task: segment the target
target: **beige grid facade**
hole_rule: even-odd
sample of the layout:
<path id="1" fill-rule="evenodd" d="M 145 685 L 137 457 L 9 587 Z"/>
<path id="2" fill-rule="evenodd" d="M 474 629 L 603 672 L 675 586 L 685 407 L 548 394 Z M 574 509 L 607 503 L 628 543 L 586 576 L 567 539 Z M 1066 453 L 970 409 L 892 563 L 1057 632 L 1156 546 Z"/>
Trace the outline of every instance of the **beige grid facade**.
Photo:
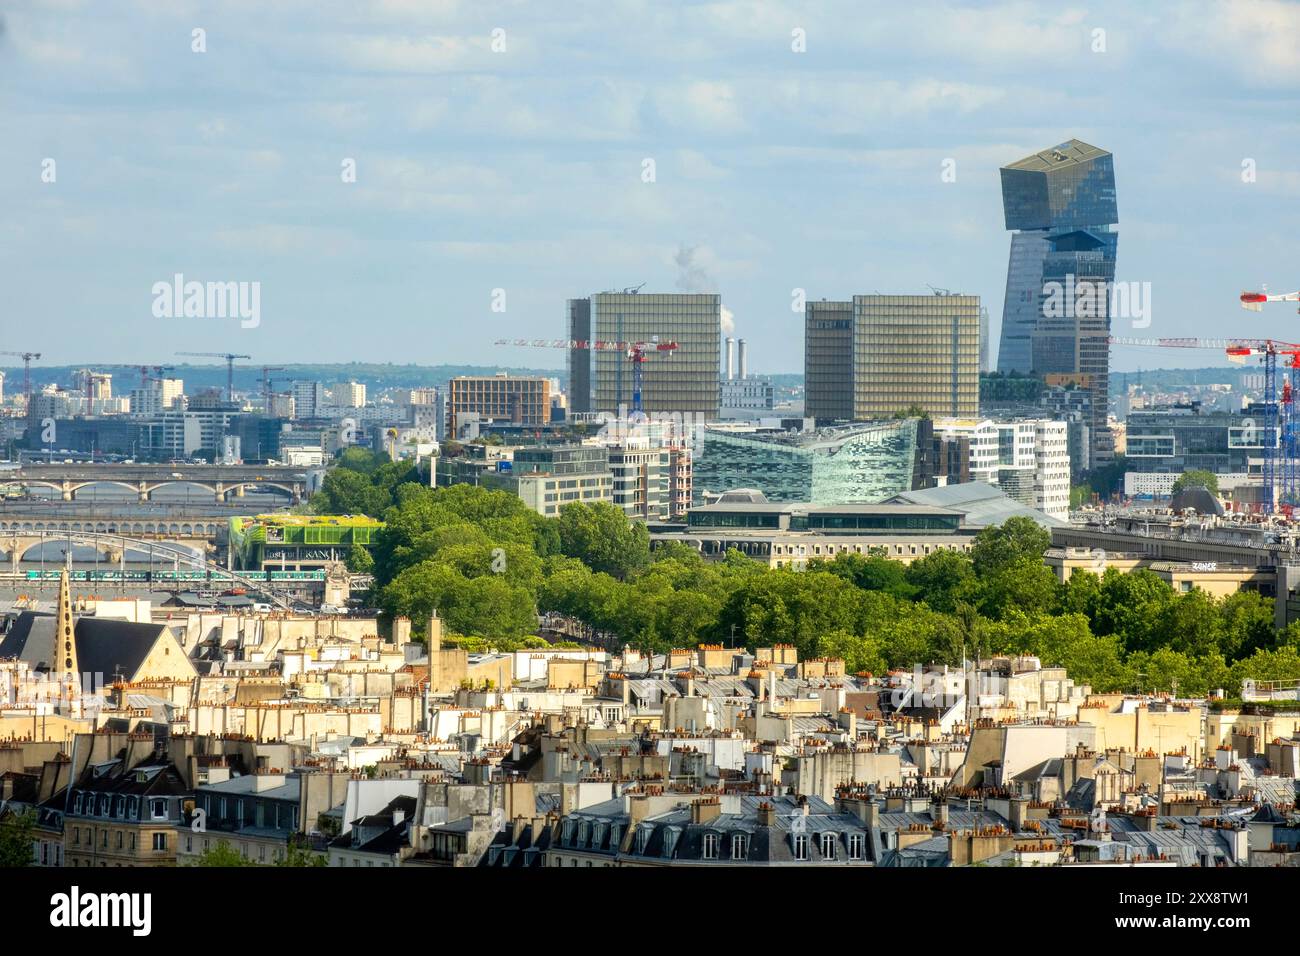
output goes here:
<path id="1" fill-rule="evenodd" d="M 853 341 L 854 311 L 852 302 L 819 301 L 805 303 L 805 415 L 821 420 L 853 420 Z"/>
<path id="2" fill-rule="evenodd" d="M 550 381 L 540 377 L 499 376 L 467 376 L 450 379 L 447 406 L 447 419 L 450 434 L 458 427 L 457 415 L 475 412 L 483 418 L 490 418 L 525 425 L 542 425 L 550 422 Z"/>
<path id="3" fill-rule="evenodd" d="M 660 342 L 675 341 L 679 347 L 673 354 L 649 352 L 643 365 L 642 407 L 646 414 L 679 413 L 701 415 L 711 420 L 719 416 L 719 386 L 721 302 L 719 294 L 601 293 L 590 296 L 592 338 L 602 341 L 649 342 L 657 336 Z M 630 411 L 633 403 L 633 363 L 623 351 L 594 351 L 595 412 L 618 413 L 621 405 Z"/>
<path id="4" fill-rule="evenodd" d="M 882 419 L 915 405 L 933 416 L 978 416 L 979 339 L 980 297 L 960 295 L 866 295 L 853 298 L 854 329 L 853 334 L 853 417 L 857 420 Z"/>

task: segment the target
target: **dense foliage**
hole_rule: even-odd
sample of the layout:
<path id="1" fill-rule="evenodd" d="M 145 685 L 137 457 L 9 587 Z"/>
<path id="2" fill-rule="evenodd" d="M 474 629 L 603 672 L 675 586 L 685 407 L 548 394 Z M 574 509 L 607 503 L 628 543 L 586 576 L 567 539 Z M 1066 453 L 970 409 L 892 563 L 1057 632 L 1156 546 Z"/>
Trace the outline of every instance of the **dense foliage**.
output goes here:
<path id="1" fill-rule="evenodd" d="M 779 642 L 794 644 L 802 657 L 841 656 L 852 673 L 936 662 L 959 663 L 964 655 L 1033 654 L 1099 690 L 1145 690 L 1196 695 L 1222 688 L 1235 693 L 1242 678 L 1300 678 L 1300 627 L 1274 631 L 1272 600 L 1246 591 L 1219 600 L 1199 590 L 1179 594 L 1152 572 L 1077 572 L 1063 585 L 1041 560 L 1050 536 L 1030 519 L 1014 518 L 980 533 L 969 553 L 941 550 L 905 565 L 874 552 L 810 562 L 807 570 L 771 569 L 734 551 L 718 562 L 706 562 L 690 547 L 674 543 L 651 552 L 646 529 L 610 504 L 567 504 L 558 518 L 542 518 L 509 493 L 465 485 L 434 489 L 402 480 L 401 466 L 365 464 L 353 453 L 329 478 L 338 502 L 372 495 L 387 503 L 372 557 L 379 605 L 390 615 L 407 614 L 420 634 L 435 607 L 452 637 L 472 647 L 491 645 L 504 649 L 534 645 L 538 612 L 556 612 L 581 623 L 585 635 L 658 651 L 705 642 L 754 647 Z M 367 479 L 367 487 L 334 475 L 351 470 Z"/>
<path id="2" fill-rule="evenodd" d="M 1194 469 L 1186 471 L 1175 480 L 1172 487 L 1172 494 L 1176 495 L 1184 490 L 1192 488 L 1202 488 L 1217 496 L 1219 489 L 1217 475 L 1211 471 Z"/>
<path id="3" fill-rule="evenodd" d="M 22 813 L 6 812 L 0 819 L 0 869 L 34 866 L 33 845 L 35 822 L 35 815 L 31 811 Z"/>

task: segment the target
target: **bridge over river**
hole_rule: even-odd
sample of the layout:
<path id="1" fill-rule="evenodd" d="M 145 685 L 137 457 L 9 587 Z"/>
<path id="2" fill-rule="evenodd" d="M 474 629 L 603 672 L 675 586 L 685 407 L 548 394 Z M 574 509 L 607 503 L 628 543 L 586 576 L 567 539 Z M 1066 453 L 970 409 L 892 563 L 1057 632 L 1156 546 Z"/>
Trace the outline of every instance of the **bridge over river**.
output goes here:
<path id="1" fill-rule="evenodd" d="M 213 502 L 222 503 L 242 497 L 250 490 L 260 493 L 277 493 L 291 503 L 299 503 L 312 488 L 314 469 L 281 465 L 105 464 L 50 463 L 24 462 L 16 467 L 0 470 L 0 484 L 30 489 L 48 488 L 58 492 L 64 501 L 74 501 L 83 489 L 106 485 L 118 487 L 135 493 L 139 502 L 149 502 L 154 492 L 163 488 L 191 486 L 211 493 Z"/>

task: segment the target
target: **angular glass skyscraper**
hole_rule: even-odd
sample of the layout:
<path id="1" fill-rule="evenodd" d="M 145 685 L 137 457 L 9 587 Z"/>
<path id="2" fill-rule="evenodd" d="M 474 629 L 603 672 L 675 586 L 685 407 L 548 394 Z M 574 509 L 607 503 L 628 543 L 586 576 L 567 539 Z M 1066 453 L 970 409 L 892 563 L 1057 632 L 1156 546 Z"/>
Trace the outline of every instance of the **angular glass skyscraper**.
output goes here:
<path id="1" fill-rule="evenodd" d="M 1062 376 L 1087 389 L 1091 398 L 1090 461 L 1094 466 L 1113 458 L 1113 444 L 1107 426 L 1111 287 L 1115 273 L 1118 216 L 1112 155 L 1108 152 L 1074 139 L 1001 168 L 1006 229 L 1013 231 L 997 370 Z"/>

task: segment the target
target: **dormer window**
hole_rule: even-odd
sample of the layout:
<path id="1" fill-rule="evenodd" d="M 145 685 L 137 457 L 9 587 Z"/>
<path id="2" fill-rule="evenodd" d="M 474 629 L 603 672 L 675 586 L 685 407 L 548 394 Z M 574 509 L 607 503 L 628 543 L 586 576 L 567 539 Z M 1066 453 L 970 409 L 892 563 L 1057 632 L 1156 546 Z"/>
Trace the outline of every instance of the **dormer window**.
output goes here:
<path id="1" fill-rule="evenodd" d="M 707 832 L 703 834 L 702 843 L 702 858 L 708 860 L 716 860 L 718 857 L 719 839 L 719 834 L 712 832 Z"/>
<path id="2" fill-rule="evenodd" d="M 731 844 L 731 860 L 743 860 L 748 858 L 748 834 L 736 833 L 732 835 Z"/>
<path id="3" fill-rule="evenodd" d="M 849 859 L 854 860 L 861 860 L 863 857 L 863 835 L 860 833 L 853 833 L 848 836 L 848 851 Z"/>
<path id="4" fill-rule="evenodd" d="M 836 857 L 836 850 L 837 834 L 830 832 L 824 832 L 820 834 L 820 847 L 823 858 L 833 861 Z"/>
<path id="5" fill-rule="evenodd" d="M 806 861 L 808 858 L 808 838 L 806 833 L 796 833 L 791 836 L 793 854 L 795 861 Z"/>

